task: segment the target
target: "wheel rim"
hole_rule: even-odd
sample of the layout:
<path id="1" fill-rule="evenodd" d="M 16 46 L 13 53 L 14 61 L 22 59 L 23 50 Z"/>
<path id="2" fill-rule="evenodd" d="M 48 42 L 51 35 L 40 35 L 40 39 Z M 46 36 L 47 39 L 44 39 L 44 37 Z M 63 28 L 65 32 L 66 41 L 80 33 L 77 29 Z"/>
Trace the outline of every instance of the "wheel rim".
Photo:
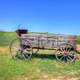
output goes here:
<path id="1" fill-rule="evenodd" d="M 20 42 L 19 38 L 15 38 L 17 39 L 12 40 L 12 42 L 11 42 L 9 47 L 10 49 L 11 56 L 14 58 L 18 53 L 19 55 L 20 46 Z"/>
<path id="2" fill-rule="evenodd" d="M 57 50 L 56 53 L 56 58 L 58 61 L 65 62 L 73 62 L 75 60 L 76 54 L 75 50 L 70 50 L 74 47 L 72 45 L 64 43 L 65 44 L 61 44 Z"/>

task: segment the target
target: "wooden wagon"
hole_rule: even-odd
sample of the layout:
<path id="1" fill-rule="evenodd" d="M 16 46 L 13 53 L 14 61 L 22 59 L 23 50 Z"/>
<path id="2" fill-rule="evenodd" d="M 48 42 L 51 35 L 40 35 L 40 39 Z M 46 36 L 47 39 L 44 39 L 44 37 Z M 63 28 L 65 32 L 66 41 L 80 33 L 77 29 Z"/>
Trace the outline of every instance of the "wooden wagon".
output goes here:
<path id="1" fill-rule="evenodd" d="M 76 36 L 72 35 L 55 35 L 41 34 L 28 34 L 28 31 L 23 29 L 24 30 L 17 30 L 17 34 L 20 36 L 18 38 L 13 40 L 10 45 L 10 51 L 12 55 L 12 57 L 15 57 L 16 55 L 20 55 L 29 59 L 31 58 L 32 54 L 36 53 L 40 50 L 42 49 L 43 50 L 55 50 L 55 55 L 57 60 L 67 62 L 71 62 L 75 60 L 76 56 Z"/>

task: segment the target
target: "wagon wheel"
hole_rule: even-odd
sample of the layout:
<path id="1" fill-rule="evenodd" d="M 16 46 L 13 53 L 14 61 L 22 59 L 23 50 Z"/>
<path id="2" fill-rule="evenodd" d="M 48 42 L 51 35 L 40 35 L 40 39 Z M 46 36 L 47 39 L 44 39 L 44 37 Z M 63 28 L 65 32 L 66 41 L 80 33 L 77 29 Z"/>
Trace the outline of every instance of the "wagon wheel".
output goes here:
<path id="1" fill-rule="evenodd" d="M 21 40 L 25 40 L 23 39 L 18 38 L 16 39 L 15 39 L 11 42 L 10 47 L 10 51 L 12 58 L 18 57 L 19 58 L 26 59 L 30 59 L 32 54 L 32 47 L 29 41 L 26 41 L 26 44 L 22 44 L 21 41 Z"/>
<path id="2" fill-rule="evenodd" d="M 56 59 L 59 61 L 66 62 L 64 63 L 71 62 L 75 61 L 76 57 L 76 52 L 71 44 L 63 43 L 63 45 L 62 43 L 56 51 Z"/>

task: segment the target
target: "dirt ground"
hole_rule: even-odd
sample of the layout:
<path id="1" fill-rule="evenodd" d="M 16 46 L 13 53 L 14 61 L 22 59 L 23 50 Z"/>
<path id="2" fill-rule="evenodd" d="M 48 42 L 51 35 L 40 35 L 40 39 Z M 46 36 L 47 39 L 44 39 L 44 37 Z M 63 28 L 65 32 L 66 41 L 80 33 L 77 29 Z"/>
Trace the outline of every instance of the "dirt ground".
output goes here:
<path id="1" fill-rule="evenodd" d="M 0 47 L 0 53 L 4 53 L 7 52 L 8 54 L 9 50 L 9 47 Z"/>
<path id="2" fill-rule="evenodd" d="M 76 46 L 77 51 L 79 51 L 80 53 L 80 44 Z"/>
<path id="3" fill-rule="evenodd" d="M 54 76 L 52 77 L 47 75 L 43 75 L 43 77 L 42 75 L 40 79 L 35 79 L 38 80 L 80 80 L 80 76 L 79 78 L 75 77 L 65 76 L 56 76 L 58 77 Z M 27 78 L 29 77 L 25 77 L 21 76 L 22 77 L 19 77 L 15 80 L 33 80 L 29 78 L 31 77 Z"/>

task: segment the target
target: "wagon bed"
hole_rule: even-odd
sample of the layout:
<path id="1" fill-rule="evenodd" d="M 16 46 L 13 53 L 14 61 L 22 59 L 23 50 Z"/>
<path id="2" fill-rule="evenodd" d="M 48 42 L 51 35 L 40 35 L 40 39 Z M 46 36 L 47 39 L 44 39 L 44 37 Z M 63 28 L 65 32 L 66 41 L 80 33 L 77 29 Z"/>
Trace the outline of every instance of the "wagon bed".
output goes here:
<path id="1" fill-rule="evenodd" d="M 68 35 L 70 36 L 66 35 L 67 36 L 63 35 L 52 35 L 44 34 L 46 35 L 42 34 L 22 34 L 21 36 L 22 40 L 22 44 L 26 44 L 27 39 L 28 40 L 32 46 L 33 48 L 46 49 L 50 50 L 51 49 L 52 50 L 56 48 L 60 45 L 66 43 L 70 44 L 71 45 L 75 48 L 76 48 L 76 36 Z"/>

